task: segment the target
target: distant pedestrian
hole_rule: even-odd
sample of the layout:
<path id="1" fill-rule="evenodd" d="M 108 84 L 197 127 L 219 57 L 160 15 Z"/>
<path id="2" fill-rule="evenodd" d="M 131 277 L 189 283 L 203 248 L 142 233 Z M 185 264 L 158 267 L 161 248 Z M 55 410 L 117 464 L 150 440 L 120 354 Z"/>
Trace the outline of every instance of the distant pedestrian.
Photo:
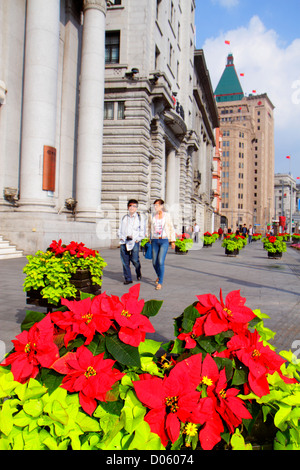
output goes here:
<path id="1" fill-rule="evenodd" d="M 242 234 L 245 238 L 247 234 L 247 228 L 245 223 L 242 229 Z"/>
<path id="2" fill-rule="evenodd" d="M 132 277 L 131 273 L 130 262 L 133 264 L 136 272 L 137 280 L 141 280 L 141 266 L 139 258 L 139 250 L 140 242 L 145 236 L 145 221 L 142 215 L 137 212 L 138 206 L 138 201 L 134 199 L 128 200 L 128 213 L 122 218 L 119 231 L 120 245 L 120 255 L 123 268 L 124 284 L 128 284 L 132 283 Z"/>
<path id="3" fill-rule="evenodd" d="M 154 269 L 157 275 L 156 284 L 156 290 L 161 289 L 163 284 L 165 268 L 165 260 L 168 250 L 170 241 L 173 250 L 175 246 L 176 235 L 170 214 L 164 210 L 164 202 L 161 198 L 154 201 L 154 215 L 150 216 L 148 229 L 152 247 L 152 261 Z"/>
<path id="4" fill-rule="evenodd" d="M 219 240 L 222 240 L 223 230 L 220 226 L 218 230 Z"/>
<path id="5" fill-rule="evenodd" d="M 200 229 L 199 225 L 196 223 L 195 222 L 193 230 L 194 232 L 194 242 L 197 243 L 198 243 L 199 239 L 199 235 Z"/>
<path id="6" fill-rule="evenodd" d="M 248 231 L 248 243 L 251 243 L 252 242 L 253 230 L 252 225 L 250 225 Z"/>

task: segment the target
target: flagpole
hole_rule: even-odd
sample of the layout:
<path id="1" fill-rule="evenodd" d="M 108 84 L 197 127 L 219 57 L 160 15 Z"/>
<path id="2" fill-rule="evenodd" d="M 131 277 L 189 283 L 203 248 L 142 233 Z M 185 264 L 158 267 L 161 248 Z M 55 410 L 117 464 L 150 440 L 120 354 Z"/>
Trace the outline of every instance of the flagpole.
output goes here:
<path id="1" fill-rule="evenodd" d="M 292 234 L 292 184 L 291 167 L 291 157 L 289 156 L 285 157 L 289 160 L 289 167 L 290 185 L 290 216 L 289 225 L 290 229 L 289 232 L 291 236 Z"/>

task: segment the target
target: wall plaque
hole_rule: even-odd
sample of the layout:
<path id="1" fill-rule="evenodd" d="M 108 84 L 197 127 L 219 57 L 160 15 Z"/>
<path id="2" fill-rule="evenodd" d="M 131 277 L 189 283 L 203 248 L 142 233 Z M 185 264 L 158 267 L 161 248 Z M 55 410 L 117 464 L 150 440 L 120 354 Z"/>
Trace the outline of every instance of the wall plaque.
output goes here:
<path id="1" fill-rule="evenodd" d="M 50 191 L 55 191 L 55 180 L 56 158 L 56 148 L 49 146 L 44 146 L 43 165 L 43 190 Z"/>

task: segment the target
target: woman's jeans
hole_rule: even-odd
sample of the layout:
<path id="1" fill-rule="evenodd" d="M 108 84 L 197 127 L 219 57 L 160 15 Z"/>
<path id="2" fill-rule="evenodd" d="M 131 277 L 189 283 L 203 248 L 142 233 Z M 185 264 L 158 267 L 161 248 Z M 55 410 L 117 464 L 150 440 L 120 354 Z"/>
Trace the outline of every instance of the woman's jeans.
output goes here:
<path id="1" fill-rule="evenodd" d="M 125 280 L 130 282 L 133 280 L 132 279 L 130 264 L 131 261 L 134 266 L 136 271 L 137 278 L 141 278 L 141 267 L 139 257 L 139 251 L 140 243 L 135 243 L 135 244 L 132 250 L 128 251 L 127 252 L 126 245 L 127 244 L 121 244 L 120 247 L 120 252 L 123 269 L 123 272 Z"/>
<path id="2" fill-rule="evenodd" d="M 164 239 L 153 239 L 151 240 L 152 246 L 152 260 L 153 266 L 158 277 L 158 283 L 161 284 L 163 283 L 164 274 L 165 268 L 164 264 L 167 253 L 169 246 L 169 241 L 170 240 L 162 238 Z"/>

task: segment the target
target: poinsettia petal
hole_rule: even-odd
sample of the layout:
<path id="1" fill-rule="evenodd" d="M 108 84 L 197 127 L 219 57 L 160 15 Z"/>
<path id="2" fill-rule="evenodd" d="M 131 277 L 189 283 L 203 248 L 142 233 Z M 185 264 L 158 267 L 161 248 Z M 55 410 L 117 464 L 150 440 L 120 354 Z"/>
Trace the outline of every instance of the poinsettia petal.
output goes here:
<path id="1" fill-rule="evenodd" d="M 245 419 L 252 419 L 252 415 L 250 413 L 247 409 L 244 403 L 240 398 L 236 397 L 232 397 L 228 396 L 228 391 L 227 393 L 226 404 L 230 409 L 238 418 Z"/>
<path id="2" fill-rule="evenodd" d="M 128 344 L 135 347 L 138 347 L 140 343 L 144 341 L 145 339 L 145 333 L 138 329 L 133 329 L 121 326 L 119 333 L 119 339 L 126 344 Z"/>
<path id="3" fill-rule="evenodd" d="M 52 364 L 50 368 L 55 370 L 55 371 L 64 375 L 68 374 L 72 369 L 70 368 L 69 364 L 69 360 L 72 358 L 76 357 L 76 353 L 74 352 L 69 352 L 57 360 Z"/>
<path id="4" fill-rule="evenodd" d="M 212 450 L 215 446 L 221 439 L 221 434 L 224 430 L 221 418 L 219 416 L 215 411 L 211 417 L 200 430 L 199 434 L 199 438 L 201 446 L 203 450 Z"/>
<path id="5" fill-rule="evenodd" d="M 151 409 L 164 407 L 165 393 L 163 383 L 164 385 L 163 379 L 158 377 L 150 376 L 152 378 L 148 380 L 134 381 L 133 383 L 136 393 L 140 401 L 149 408 Z"/>
<path id="6" fill-rule="evenodd" d="M 169 439 L 166 433 L 165 428 L 165 410 L 164 406 L 159 408 L 153 409 L 149 411 L 146 415 L 144 419 L 149 425 L 151 430 L 151 432 L 156 434 L 160 437 L 162 445 L 165 447 L 167 446 Z"/>
<path id="7" fill-rule="evenodd" d="M 62 298 L 61 300 L 61 304 L 67 306 L 71 312 L 72 311 L 75 314 L 82 315 L 88 312 L 89 312 L 91 305 L 91 299 L 92 298 L 88 297 L 84 299 L 79 301 L 75 300 L 71 301 Z"/>
<path id="8" fill-rule="evenodd" d="M 225 319 L 221 319 L 215 310 L 211 310 L 210 314 L 208 315 L 204 324 L 204 327 L 205 335 L 210 336 L 212 336 L 228 330 L 228 323 Z"/>
<path id="9" fill-rule="evenodd" d="M 166 428 L 167 434 L 169 437 L 172 443 L 174 443 L 178 438 L 180 434 L 180 422 L 176 414 L 177 413 L 170 413 L 167 415 L 166 422 Z"/>
<path id="10" fill-rule="evenodd" d="M 79 393 L 79 401 L 81 406 L 85 412 L 91 416 L 95 410 L 97 405 L 97 404 L 96 400 L 90 397 L 87 397 L 84 393 L 80 392 Z"/>
<path id="11" fill-rule="evenodd" d="M 261 397 L 270 393 L 269 386 L 266 376 L 262 376 L 258 378 L 254 376 L 253 376 L 251 372 L 249 372 L 248 377 L 249 385 L 251 389 L 257 396 Z"/>

